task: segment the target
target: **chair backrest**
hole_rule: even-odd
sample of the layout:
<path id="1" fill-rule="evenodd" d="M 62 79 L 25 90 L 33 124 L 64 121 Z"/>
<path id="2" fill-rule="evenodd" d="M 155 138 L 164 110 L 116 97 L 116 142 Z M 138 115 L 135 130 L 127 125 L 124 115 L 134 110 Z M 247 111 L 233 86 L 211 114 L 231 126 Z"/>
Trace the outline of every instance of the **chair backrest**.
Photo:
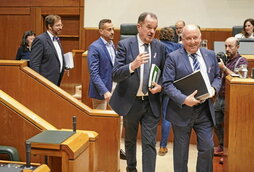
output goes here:
<path id="1" fill-rule="evenodd" d="M 120 27 L 120 40 L 131 37 L 135 36 L 138 32 L 137 28 L 137 24 L 131 23 L 127 23 L 125 24 L 121 24 Z"/>
<path id="2" fill-rule="evenodd" d="M 233 26 L 232 29 L 232 36 L 234 36 L 239 33 L 241 33 L 241 32 L 243 28 L 243 26 Z"/>

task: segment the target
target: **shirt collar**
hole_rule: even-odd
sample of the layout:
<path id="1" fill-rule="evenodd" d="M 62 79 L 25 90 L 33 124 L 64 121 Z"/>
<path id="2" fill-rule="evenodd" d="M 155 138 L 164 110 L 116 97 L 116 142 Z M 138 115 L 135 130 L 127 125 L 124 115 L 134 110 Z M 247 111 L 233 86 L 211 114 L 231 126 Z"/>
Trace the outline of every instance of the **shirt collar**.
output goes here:
<path id="1" fill-rule="evenodd" d="M 192 54 L 197 54 L 198 56 L 202 56 L 201 53 L 200 49 L 198 49 L 197 52 L 193 53 Z M 190 53 L 186 51 L 189 57 L 191 54 L 192 53 Z"/>
<path id="2" fill-rule="evenodd" d="M 139 47 L 140 47 L 144 46 L 145 43 L 140 39 L 139 34 L 137 34 L 137 38 Z M 151 43 L 147 44 L 150 45 L 150 44 Z"/>
<path id="3" fill-rule="evenodd" d="M 103 37 L 100 37 L 104 44 L 110 46 L 114 45 L 113 44 L 113 41 L 111 39 L 108 43 Z"/>
<path id="4" fill-rule="evenodd" d="M 51 39 L 52 40 L 53 40 L 53 36 L 54 37 L 48 30 L 47 32 L 49 35 Z"/>

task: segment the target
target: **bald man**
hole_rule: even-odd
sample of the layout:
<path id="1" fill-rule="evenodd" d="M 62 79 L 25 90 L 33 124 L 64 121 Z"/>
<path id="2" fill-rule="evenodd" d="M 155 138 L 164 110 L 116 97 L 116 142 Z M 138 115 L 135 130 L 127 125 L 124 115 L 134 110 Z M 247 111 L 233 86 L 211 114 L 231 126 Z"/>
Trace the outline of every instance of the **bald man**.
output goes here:
<path id="1" fill-rule="evenodd" d="M 204 48 L 200 48 L 201 37 L 201 33 L 199 29 L 196 25 L 187 25 L 183 28 L 182 39 L 183 47 L 169 54 L 164 67 L 163 76 L 163 81 L 162 85 L 165 93 L 169 96 L 169 101 L 167 109 L 166 119 L 170 121 L 172 125 L 174 136 L 174 144 L 173 148 L 174 162 L 174 172 L 188 172 L 188 157 L 190 136 L 193 128 L 197 136 L 197 142 L 198 156 L 196 168 L 196 172 L 213 172 L 213 154 L 214 150 L 213 135 L 213 128 L 215 121 L 214 107 L 212 101 L 212 97 L 220 90 L 221 82 L 218 63 L 214 52 Z M 198 70 L 196 65 L 197 63 L 203 77 L 206 77 L 210 84 L 211 95 L 208 99 L 200 101 L 194 97 L 198 90 L 193 90 L 193 93 L 189 95 L 184 94 L 174 86 L 174 81 L 184 77 L 194 72 L 194 70 Z"/>
<path id="2" fill-rule="evenodd" d="M 233 37 L 230 37 L 226 39 L 225 44 L 225 49 L 228 61 L 227 61 L 225 65 L 224 62 L 220 59 L 219 66 L 221 70 L 222 80 L 222 85 L 215 103 L 215 114 L 216 120 L 215 133 L 218 138 L 219 142 L 219 144 L 214 150 L 214 155 L 222 155 L 223 153 L 223 145 L 224 141 L 223 140 L 224 136 L 224 132 L 222 124 L 223 124 L 224 120 L 224 116 L 225 88 L 225 76 L 234 73 L 235 69 L 240 67 L 240 65 L 247 65 L 247 60 L 243 57 L 240 56 L 238 52 L 239 46 L 239 42 L 237 38 Z"/>

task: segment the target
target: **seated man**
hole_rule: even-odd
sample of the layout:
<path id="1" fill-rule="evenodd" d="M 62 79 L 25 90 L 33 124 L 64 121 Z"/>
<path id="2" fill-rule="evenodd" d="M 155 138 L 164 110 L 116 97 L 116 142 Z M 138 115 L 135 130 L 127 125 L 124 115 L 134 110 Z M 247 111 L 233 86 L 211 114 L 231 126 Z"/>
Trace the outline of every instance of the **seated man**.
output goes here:
<path id="1" fill-rule="evenodd" d="M 214 129 L 215 129 L 215 133 L 218 138 L 219 142 L 219 144 L 214 150 L 214 155 L 221 155 L 223 154 L 224 132 L 223 128 L 224 116 L 225 96 L 225 76 L 226 76 L 235 72 L 234 71 L 242 65 L 247 65 L 247 60 L 243 57 L 240 56 L 238 52 L 239 46 L 239 42 L 237 38 L 233 37 L 230 37 L 226 39 L 225 44 L 225 48 L 226 54 L 228 59 L 226 63 L 224 64 L 223 60 L 220 59 L 219 66 L 221 70 L 222 84 L 221 88 L 214 104 L 215 112 L 216 125 Z"/>

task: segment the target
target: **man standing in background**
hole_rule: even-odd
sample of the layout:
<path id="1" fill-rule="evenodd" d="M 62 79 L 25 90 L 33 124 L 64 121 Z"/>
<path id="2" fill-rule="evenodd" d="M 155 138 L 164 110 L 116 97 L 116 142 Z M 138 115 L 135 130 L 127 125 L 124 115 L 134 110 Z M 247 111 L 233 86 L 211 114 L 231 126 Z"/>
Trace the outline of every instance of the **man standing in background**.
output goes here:
<path id="1" fill-rule="evenodd" d="M 112 76 L 112 71 L 114 63 L 115 55 L 115 49 L 113 44 L 114 34 L 114 28 L 112 23 L 110 19 L 102 19 L 99 23 L 99 28 L 100 38 L 91 44 L 88 49 L 88 64 L 90 76 L 89 93 L 89 97 L 92 98 L 93 109 L 101 109 L 106 110 L 108 102 L 111 97 L 112 85 L 113 85 Z"/>
<path id="2" fill-rule="evenodd" d="M 48 15 L 45 19 L 45 24 L 47 31 L 41 34 L 35 38 L 32 44 L 31 56 L 30 61 L 30 67 L 37 72 L 55 84 L 55 85 L 60 86 L 61 81 L 63 76 L 65 65 L 64 59 L 63 56 L 63 50 L 59 40 L 59 37 L 57 37 L 61 32 L 63 25 L 61 19 L 61 17 L 57 15 Z"/>
<path id="3" fill-rule="evenodd" d="M 116 51 L 113 43 L 114 35 L 114 28 L 111 19 L 102 19 L 99 23 L 99 28 L 100 38 L 91 44 L 88 49 L 88 64 L 90 76 L 89 92 L 89 96 L 92 100 L 93 109 L 99 109 L 106 110 L 109 101 L 114 90 L 116 84 L 112 80 L 112 71 L 115 59 Z M 126 159 L 125 153 L 121 148 L 120 153 L 120 159 Z M 120 128 L 122 129 L 122 125 Z"/>
<path id="4" fill-rule="evenodd" d="M 185 22 L 182 20 L 178 20 L 180 21 L 177 21 L 175 25 L 175 29 L 176 33 L 174 38 L 174 42 L 178 43 L 182 43 L 182 32 L 185 25 Z"/>

